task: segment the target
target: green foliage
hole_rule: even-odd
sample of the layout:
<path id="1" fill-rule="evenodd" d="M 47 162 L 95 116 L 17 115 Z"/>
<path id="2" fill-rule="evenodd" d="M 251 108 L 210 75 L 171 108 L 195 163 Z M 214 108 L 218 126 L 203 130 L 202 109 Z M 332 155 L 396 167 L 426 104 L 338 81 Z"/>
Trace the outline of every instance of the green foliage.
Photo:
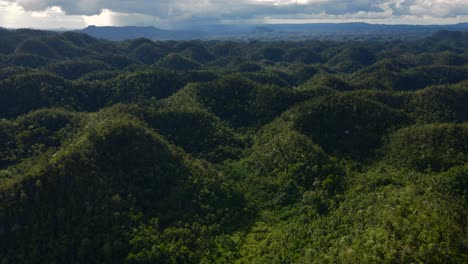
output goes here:
<path id="1" fill-rule="evenodd" d="M 79 59 L 77 60 L 71 60 L 65 61 L 49 66 L 49 70 L 53 73 L 60 75 L 67 79 L 77 79 L 86 74 L 93 72 L 109 70 L 112 68 L 110 66 L 102 62 L 93 60 L 87 60 Z"/>
<path id="2" fill-rule="evenodd" d="M 456 196 L 462 197 L 465 201 L 465 205 L 468 200 L 467 189 L 468 191 L 468 164 L 466 163 L 463 165 L 454 167 L 442 175 L 443 182 L 447 189 L 447 191 Z"/>
<path id="3" fill-rule="evenodd" d="M 229 75 L 213 82 L 197 85 L 195 89 L 200 102 L 211 112 L 235 126 L 245 126 L 257 122 L 261 123 L 272 119 L 292 104 L 295 100 L 295 95 L 290 89 L 269 85 L 259 85 L 238 75 Z"/>
<path id="4" fill-rule="evenodd" d="M 15 120 L 16 130 L 14 135 L 15 141 L 15 147 L 11 149 L 15 154 L 18 160 L 24 159 L 29 157 L 41 155 L 43 153 L 58 149 L 65 141 L 73 137 L 73 133 L 77 131 L 80 125 L 80 116 L 74 113 L 65 111 L 61 109 L 46 109 L 33 112 L 29 114 L 20 117 Z"/>
<path id="5" fill-rule="evenodd" d="M 111 100 L 113 103 L 122 102 L 141 102 L 152 97 L 159 98 L 165 98 L 172 94 L 182 87 L 184 84 L 178 74 L 174 72 L 166 70 L 153 70 L 149 71 L 144 71 L 136 72 L 131 74 L 121 75 L 111 82 L 113 93 Z"/>
<path id="6" fill-rule="evenodd" d="M 348 91 L 353 90 L 353 87 L 339 77 L 335 75 L 333 75 L 321 73 L 322 74 L 317 74 L 315 75 L 307 81 L 305 85 L 313 87 L 323 88 L 327 88 L 339 91 Z"/>
<path id="7" fill-rule="evenodd" d="M 249 62 L 245 62 L 241 64 L 238 67 L 237 71 L 240 72 L 257 72 L 262 70 L 263 68 L 259 65 L 255 63 Z"/>
<path id="8" fill-rule="evenodd" d="M 379 61 L 372 65 L 362 69 L 356 72 L 352 75 L 352 83 L 357 87 L 364 89 L 389 90 L 393 90 L 397 88 L 396 85 L 401 75 L 409 66 L 408 64 L 396 59 L 393 58 L 389 59 L 384 59 Z"/>
<path id="9" fill-rule="evenodd" d="M 326 63 L 330 65 L 336 69 L 341 72 L 345 72 L 350 73 L 355 71 L 365 66 L 373 64 L 376 60 L 374 53 L 371 49 L 364 46 L 350 47 L 345 48 L 331 60 Z"/>
<path id="10" fill-rule="evenodd" d="M 46 36 L 41 38 L 42 41 L 49 47 L 54 50 L 58 56 L 68 58 L 72 58 L 81 57 L 87 54 L 88 52 L 81 46 L 77 46 L 72 42 L 60 35 L 56 35 L 52 36 Z"/>
<path id="11" fill-rule="evenodd" d="M 297 62 L 307 64 L 319 63 L 322 60 L 319 54 L 312 49 L 308 48 L 304 47 L 306 48 L 293 48 L 288 50 L 284 56 L 286 59 L 292 62 Z"/>
<path id="12" fill-rule="evenodd" d="M 408 102 L 406 106 L 407 112 L 412 113 L 415 117 L 417 121 L 424 123 L 449 122 L 460 122 L 467 121 L 468 113 L 468 106 L 466 103 L 468 100 L 468 89 L 464 88 L 456 89 L 449 87 L 430 87 L 425 89 L 417 91 L 409 96 Z"/>
<path id="13" fill-rule="evenodd" d="M 390 108 L 374 101 L 348 94 L 338 94 L 317 98 L 298 105 L 288 112 L 284 118 L 291 119 L 298 130 L 311 137 L 314 141 L 324 147 L 328 152 L 342 156 L 348 156 L 361 160 L 372 156 L 372 151 L 376 149 L 381 142 L 382 136 L 390 130 L 403 125 L 409 123 L 409 118 L 403 113 Z"/>
<path id="14" fill-rule="evenodd" d="M 195 61 L 201 63 L 206 63 L 214 59 L 214 58 L 204 45 L 198 44 L 194 44 L 187 47 L 180 52 L 180 55 L 193 61 Z"/>
<path id="15" fill-rule="evenodd" d="M 244 143 L 240 136 L 236 133 L 226 124 L 218 118 L 204 109 L 179 101 L 175 98 L 171 97 L 155 106 L 156 110 L 151 107 L 147 107 L 143 108 L 135 106 L 117 105 L 104 111 L 110 115 L 122 115 L 129 114 L 135 117 L 143 120 L 156 131 L 172 143 L 183 148 L 187 152 L 201 158 L 214 162 L 219 162 L 228 158 L 234 158 L 239 155 Z"/>
<path id="16" fill-rule="evenodd" d="M 411 263 L 468 263 L 468 244 L 467 231 L 468 128 L 467 89 L 468 85 L 466 33 L 445 31 L 428 38 L 411 41 L 373 41 L 368 38 L 352 41 L 157 41 L 138 39 L 119 42 L 100 40 L 74 32 L 57 33 L 32 30 L 5 30 L 0 28 L 0 263 Z M 272 35 L 268 28 L 258 27 L 257 34 Z"/>
<path id="17" fill-rule="evenodd" d="M 80 79 L 82 80 L 89 81 L 107 81 L 118 77 L 121 73 L 122 72 L 116 71 L 99 71 L 97 72 L 91 72 L 82 76 Z"/>
<path id="18" fill-rule="evenodd" d="M 9 56 L 5 58 L 6 64 L 33 68 L 37 68 L 41 66 L 43 66 L 47 63 L 47 59 L 43 57 L 37 55 L 20 53 L 18 54 L 14 54 Z"/>
<path id="19" fill-rule="evenodd" d="M 394 85 L 395 88 L 399 90 L 415 90 L 420 89 L 426 87 L 430 85 L 445 85 L 457 83 L 464 80 L 468 74 L 468 68 L 464 66 L 456 66 L 434 65 L 428 66 L 422 66 L 413 68 L 408 70 L 398 77 L 398 79 Z"/>
<path id="20" fill-rule="evenodd" d="M 10 189 L 1 189 L 2 206 L 0 210 L 2 219 L 2 258 L 16 262 L 26 258 L 38 263 L 43 262 L 67 262 L 72 263 L 93 262 L 121 262 L 130 251 L 132 227 L 143 221 L 143 217 L 160 216 L 162 227 L 166 228 L 181 221 L 188 223 L 196 221 L 215 233 L 226 228 L 243 213 L 237 207 L 242 206 L 242 198 L 227 186 L 220 184 L 219 176 L 209 165 L 187 158 L 182 154 L 174 151 L 165 141 L 136 121 L 127 118 L 109 119 L 105 114 L 101 117 L 92 115 L 83 136 L 70 145 L 63 148 L 51 158 L 28 170 L 26 178 L 21 179 Z M 177 242 L 168 238 L 167 243 Z M 20 198 L 8 201 L 9 197 Z M 52 250 L 54 254 L 43 254 Z M 52 236 L 45 236 L 41 234 L 55 234 Z M 170 233 L 169 229 L 164 233 Z"/>
<path id="21" fill-rule="evenodd" d="M 13 32 L 9 30 L 2 28 L 0 28 L 0 54 L 9 54 L 14 52 L 17 45 L 21 40 L 22 38 Z"/>
<path id="22" fill-rule="evenodd" d="M 394 92 L 390 91 L 368 90 L 356 90 L 349 93 L 354 95 L 376 101 L 383 104 L 395 109 L 404 109 L 408 102 L 408 98 L 410 98 L 414 95 L 410 92 Z"/>
<path id="23" fill-rule="evenodd" d="M 32 54 L 45 57 L 52 58 L 57 56 L 56 52 L 44 43 L 43 41 L 35 39 L 28 39 L 18 45 L 15 52 L 18 53 L 25 53 Z"/>
<path id="24" fill-rule="evenodd" d="M 72 32 L 64 32 L 62 35 L 63 38 L 75 45 L 81 47 L 90 45 L 94 44 L 98 42 L 99 41 L 87 35 L 82 33 Z"/>
<path id="25" fill-rule="evenodd" d="M 260 192 L 263 196 L 263 203 L 277 205 L 282 205 L 297 201 L 307 191 L 323 189 L 332 192 L 339 191 L 342 179 L 343 173 L 339 168 L 336 162 L 325 153 L 320 146 L 316 145 L 307 137 L 291 129 L 290 125 L 280 120 L 276 120 L 272 124 L 265 127 L 263 132 L 255 138 L 251 152 L 246 162 L 252 173 L 251 179 L 254 183 L 254 188 L 251 192 Z M 320 208 L 322 212 L 326 208 Z"/>
<path id="26" fill-rule="evenodd" d="M 254 57 L 256 59 L 260 58 L 265 59 L 272 61 L 278 61 L 282 60 L 283 54 L 284 56 L 285 51 L 280 48 L 272 47 L 267 47 L 262 49 L 255 54 Z"/>
<path id="27" fill-rule="evenodd" d="M 75 101 L 79 101 L 81 95 L 80 91 L 74 90 L 68 83 L 58 76 L 45 72 L 33 72 L 23 74 L 15 75 L 5 80 L 0 82 L 0 116 L 7 117 L 14 117 L 40 108 L 49 107 L 54 107 L 67 106 L 72 107 L 75 105 Z"/>
<path id="28" fill-rule="evenodd" d="M 243 73 L 241 76 L 246 77 L 255 82 L 260 83 L 258 84 L 273 85 L 283 87 L 289 87 L 291 86 L 289 78 L 286 74 L 277 72 L 265 71 L 261 71 L 263 72 L 255 72 Z"/>
<path id="29" fill-rule="evenodd" d="M 157 47 L 156 47 L 152 44 L 143 44 L 134 49 L 133 52 L 136 59 L 146 64 L 152 64 L 164 57 L 166 54 L 166 52 Z"/>
<path id="30" fill-rule="evenodd" d="M 466 262 L 467 239 L 464 233 L 466 222 L 466 209 L 459 200 L 445 193 L 444 175 L 426 175 L 388 170 L 380 167 L 380 172 L 372 171 L 365 174 L 357 174 L 350 179 L 352 184 L 342 198 L 343 200 L 336 209 L 326 215 L 318 216 L 308 204 L 309 198 L 305 196 L 303 202 L 289 212 L 284 210 L 261 214 L 261 222 L 251 230 L 246 239 L 250 239 L 241 250 L 240 262 L 255 263 L 415 263 L 455 263 Z"/>
<path id="31" fill-rule="evenodd" d="M 5 67 L 7 68 L 2 68 L 0 71 L 0 76 L 2 80 L 6 79 L 15 75 L 26 73 L 36 72 L 36 71 L 30 68 L 24 67 Z"/>
<path id="32" fill-rule="evenodd" d="M 466 261 L 466 256 L 460 254 L 466 246 L 466 238 L 462 234 L 464 222 L 462 216 L 465 209 L 458 203 L 452 203 L 450 196 L 443 196 L 441 192 L 437 190 L 437 182 L 434 186 L 429 181 L 417 180 L 417 175 L 409 181 L 386 184 L 369 193 L 364 190 L 355 189 L 355 193 L 350 193 L 347 200 L 329 219 L 324 219 L 329 226 L 343 225 L 333 220 L 339 218 L 345 221 L 350 221 L 345 225 L 349 227 L 348 236 L 337 234 L 325 246 L 326 250 L 315 259 L 316 263 L 325 262 L 337 262 L 352 263 L 356 261 L 361 261 L 369 263 L 392 263 L 396 261 L 404 263 L 415 262 L 431 262 L 438 263 L 443 262 L 456 263 Z M 376 174 L 370 174 L 362 180 L 376 177 Z M 395 174 L 396 179 L 404 174 Z M 433 187 L 437 191 L 429 191 Z"/>
<path id="33" fill-rule="evenodd" d="M 295 65 L 289 69 L 289 74 L 288 78 L 290 83 L 297 86 L 304 83 L 310 79 L 318 73 L 319 73 L 319 69 L 318 68 L 314 66 L 302 65 Z"/>
<path id="34" fill-rule="evenodd" d="M 201 102 L 206 106 L 208 110 L 212 112 L 224 120 L 228 120 L 237 126 L 247 124 L 253 120 L 252 115 L 247 109 L 248 107 L 250 94 L 256 85 L 252 82 L 237 76 L 229 76 L 213 82 L 199 85 L 197 87 L 197 94 Z"/>
<path id="35" fill-rule="evenodd" d="M 397 166 L 418 170 L 418 171 L 431 170 L 439 171 L 448 169 L 456 165 L 462 164 L 468 161 L 468 126 L 465 122 L 461 124 L 440 124 L 418 125 L 400 129 L 395 133 L 390 136 L 385 151 L 388 162 Z"/>
<path id="36" fill-rule="evenodd" d="M 177 54 L 169 54 L 158 62 L 157 65 L 160 67 L 162 67 L 175 70 L 196 70 L 201 68 L 201 65 L 197 62 Z"/>
<path id="37" fill-rule="evenodd" d="M 124 69 L 133 65 L 137 65 L 141 63 L 137 61 L 126 55 L 108 54 L 104 54 L 106 55 L 101 55 L 91 56 L 90 58 L 94 60 L 101 61 L 115 68 L 120 69 Z"/>
<path id="38" fill-rule="evenodd" d="M 10 163 L 16 159 L 16 155 L 15 150 L 16 146 L 15 137 L 15 133 L 17 129 L 16 125 L 12 122 L 5 119 L 1 119 L 0 122 L 0 168 Z"/>

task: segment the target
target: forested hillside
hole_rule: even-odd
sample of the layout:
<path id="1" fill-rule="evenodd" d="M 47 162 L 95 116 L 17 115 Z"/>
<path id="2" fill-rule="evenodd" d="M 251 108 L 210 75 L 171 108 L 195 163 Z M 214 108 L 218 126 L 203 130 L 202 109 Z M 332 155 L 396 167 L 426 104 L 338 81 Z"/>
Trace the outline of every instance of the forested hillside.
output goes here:
<path id="1" fill-rule="evenodd" d="M 117 42 L 96 39 L 80 33 L 58 33 L 29 30 L 0 30 L 0 263 L 366 263 L 468 263 L 468 32 L 441 31 L 426 39 L 415 41 L 302 41 L 298 42 L 162 41 L 139 39 Z"/>

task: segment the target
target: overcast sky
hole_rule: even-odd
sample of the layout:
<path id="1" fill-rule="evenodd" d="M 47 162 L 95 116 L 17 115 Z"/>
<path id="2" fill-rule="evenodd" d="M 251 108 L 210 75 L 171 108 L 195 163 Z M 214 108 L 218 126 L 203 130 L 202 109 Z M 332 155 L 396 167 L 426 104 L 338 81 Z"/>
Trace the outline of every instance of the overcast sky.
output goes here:
<path id="1" fill-rule="evenodd" d="M 26 27 L 47 29 L 56 28 L 81 28 L 91 25 L 103 26 L 144 25 L 150 25 L 165 28 L 180 28 L 203 24 L 234 23 L 302 23 L 325 22 L 359 22 L 394 24 L 450 24 L 464 22 L 468 22 L 468 0 L 241 0 L 235 1 L 221 0 L 75 0 L 0 0 L 0 26 L 10 28 Z"/>

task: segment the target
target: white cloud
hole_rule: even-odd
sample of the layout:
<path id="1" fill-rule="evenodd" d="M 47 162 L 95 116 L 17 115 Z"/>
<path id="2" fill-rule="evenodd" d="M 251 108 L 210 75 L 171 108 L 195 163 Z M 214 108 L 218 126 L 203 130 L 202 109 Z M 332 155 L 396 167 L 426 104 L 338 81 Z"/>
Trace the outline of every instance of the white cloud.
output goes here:
<path id="1" fill-rule="evenodd" d="M 468 14 L 468 0 L 434 0 L 430 1 L 426 0 L 416 0 L 410 2 L 409 8 L 410 14 L 424 16 L 445 17 L 449 17 L 459 15 Z"/>
<path id="2" fill-rule="evenodd" d="M 0 26 L 8 28 L 35 28 L 48 29 L 71 28 L 80 28 L 86 26 L 81 16 L 72 16 L 66 15 L 61 8 L 56 6 L 48 7 L 43 10 L 35 11 L 27 11 L 21 6 L 16 3 L 11 3 L 4 1 L 0 1 Z"/>
<path id="3" fill-rule="evenodd" d="M 9 27 L 30 27 L 53 28 L 62 27 L 77 28 L 92 24 L 99 25 L 152 25 L 162 27 L 175 27 L 183 25 L 194 25 L 202 23 L 217 23 L 225 21 L 240 23 L 252 22 L 273 23 L 337 22 L 358 21 L 373 23 L 414 23 L 419 24 L 467 22 L 468 10 L 468 0 L 240 0 L 236 1 L 220 0 L 0 0 L 0 26 Z"/>

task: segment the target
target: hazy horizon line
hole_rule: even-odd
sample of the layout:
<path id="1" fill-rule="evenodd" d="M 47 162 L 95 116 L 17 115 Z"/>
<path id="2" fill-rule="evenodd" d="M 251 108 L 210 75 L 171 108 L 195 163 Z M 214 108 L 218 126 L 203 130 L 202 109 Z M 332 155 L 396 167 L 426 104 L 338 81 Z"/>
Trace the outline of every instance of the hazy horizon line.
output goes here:
<path id="1" fill-rule="evenodd" d="M 214 26 L 262 26 L 289 25 L 293 26 L 296 25 L 333 25 L 356 24 L 362 24 L 380 26 L 418 26 L 422 27 L 441 26 L 455 26 L 459 25 L 468 24 L 468 21 L 455 23 L 433 23 L 429 24 L 405 23 L 375 23 L 359 21 L 341 22 L 334 22 L 328 21 L 324 22 L 286 23 L 287 22 L 279 23 L 221 23 L 203 24 L 195 25 L 191 27 L 186 27 L 170 28 L 162 27 L 155 25 L 110 25 L 106 26 L 92 25 L 87 25 L 86 27 L 68 28 L 59 28 L 37 27 L 4 27 L 0 25 L 0 27 L 9 30 L 29 29 L 33 30 L 56 31 L 68 31 L 81 30 L 89 27 L 106 28 L 118 28 L 133 27 L 142 28 L 149 27 L 161 29 L 171 31 L 177 31 L 187 29 L 191 29 L 207 27 Z"/>

